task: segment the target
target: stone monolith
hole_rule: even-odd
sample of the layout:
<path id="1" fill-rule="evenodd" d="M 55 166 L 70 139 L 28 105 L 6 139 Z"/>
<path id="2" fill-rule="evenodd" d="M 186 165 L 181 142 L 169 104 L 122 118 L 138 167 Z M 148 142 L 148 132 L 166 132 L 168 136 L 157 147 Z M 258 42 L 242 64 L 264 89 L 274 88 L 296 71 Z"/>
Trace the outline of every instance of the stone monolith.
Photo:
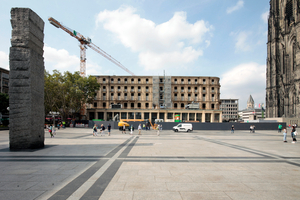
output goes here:
<path id="1" fill-rule="evenodd" d="M 31 149 L 44 147 L 44 81 L 44 60 L 43 56 L 44 22 L 35 12 L 28 8 L 11 8 L 11 18 L 12 32 L 11 45 L 9 57 L 10 63 L 9 99 L 10 125 L 9 135 L 10 147 L 11 150 L 24 149 Z"/>

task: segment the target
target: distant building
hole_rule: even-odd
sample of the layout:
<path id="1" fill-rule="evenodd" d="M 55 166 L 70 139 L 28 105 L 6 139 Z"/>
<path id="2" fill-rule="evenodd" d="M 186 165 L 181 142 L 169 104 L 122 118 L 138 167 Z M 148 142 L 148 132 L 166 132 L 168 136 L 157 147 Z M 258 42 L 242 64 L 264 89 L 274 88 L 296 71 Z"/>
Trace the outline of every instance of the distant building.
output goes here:
<path id="1" fill-rule="evenodd" d="M 0 68 L 0 92 L 3 93 L 7 93 L 8 95 L 9 87 L 9 70 L 3 69 L 5 68 Z"/>
<path id="2" fill-rule="evenodd" d="M 220 108 L 222 111 L 222 121 L 224 122 L 228 122 L 237 121 L 238 119 L 238 99 L 221 99 L 221 103 Z"/>
<path id="3" fill-rule="evenodd" d="M 249 121 L 256 120 L 264 118 L 264 116 L 263 112 L 264 112 L 262 108 L 255 108 L 254 105 L 254 101 L 252 95 L 250 95 L 247 102 L 247 108 L 238 112 L 239 115 L 241 120 L 246 121 L 244 122 L 251 120 Z"/>
<path id="4" fill-rule="evenodd" d="M 165 121 L 175 121 L 175 116 L 179 116 L 178 120 L 187 121 L 210 122 L 222 122 L 222 112 L 220 109 L 220 85 L 218 77 L 179 76 L 96 76 L 98 82 L 101 86 L 93 103 L 87 107 L 87 117 L 89 120 L 96 119 L 102 119 L 107 121 L 111 120 L 116 116 L 124 120 L 140 120 L 140 119 L 153 121 L 157 119 Z"/>

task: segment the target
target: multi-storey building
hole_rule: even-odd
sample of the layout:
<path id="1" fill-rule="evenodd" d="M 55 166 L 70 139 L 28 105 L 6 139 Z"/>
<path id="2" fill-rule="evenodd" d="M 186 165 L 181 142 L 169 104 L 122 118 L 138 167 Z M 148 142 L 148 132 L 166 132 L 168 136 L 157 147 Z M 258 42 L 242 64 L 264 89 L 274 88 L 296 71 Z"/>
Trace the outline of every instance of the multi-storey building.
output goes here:
<path id="1" fill-rule="evenodd" d="M 101 85 L 100 89 L 97 93 L 94 103 L 87 108 L 87 117 L 90 119 L 97 119 L 112 120 L 118 113 L 119 119 L 148 119 L 152 121 L 156 119 L 161 119 L 164 121 L 174 121 L 176 115 L 180 114 L 180 120 L 187 121 L 212 122 L 222 122 L 222 112 L 220 109 L 220 85 L 218 77 L 204 77 L 168 76 L 97 76 L 98 83 Z M 199 105 L 199 109 L 185 109 L 185 106 L 192 103 Z"/>
<path id="2" fill-rule="evenodd" d="M 270 10 L 268 22 L 267 62 L 267 70 L 266 77 L 267 81 L 266 94 L 266 116 L 270 118 L 278 117 L 293 118 L 300 118 L 300 101 L 299 97 L 300 91 L 300 50 L 299 46 L 300 40 L 300 4 L 299 0 L 270 0 Z"/>
<path id="3" fill-rule="evenodd" d="M 223 122 L 227 122 L 238 121 L 238 99 L 221 99 L 221 103 L 220 108 L 222 111 L 222 120 Z"/>
<path id="4" fill-rule="evenodd" d="M 1 68 L 0 69 L 0 92 L 3 93 L 8 93 L 9 89 L 9 71 L 5 69 Z"/>

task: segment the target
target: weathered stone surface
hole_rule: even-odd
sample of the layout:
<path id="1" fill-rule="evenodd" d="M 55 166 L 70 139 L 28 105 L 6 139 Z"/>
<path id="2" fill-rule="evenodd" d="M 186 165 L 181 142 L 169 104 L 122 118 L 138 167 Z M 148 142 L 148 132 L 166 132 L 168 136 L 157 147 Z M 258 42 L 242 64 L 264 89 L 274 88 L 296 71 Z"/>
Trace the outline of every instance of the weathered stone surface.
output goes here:
<path id="1" fill-rule="evenodd" d="M 10 61 L 10 80 L 9 85 L 10 89 L 9 93 L 10 99 L 10 149 L 18 149 L 39 148 L 44 146 L 44 70 L 43 47 L 43 33 L 44 23 L 32 10 L 25 8 L 12 8 L 11 13 L 12 35 L 10 53 L 9 57 Z"/>

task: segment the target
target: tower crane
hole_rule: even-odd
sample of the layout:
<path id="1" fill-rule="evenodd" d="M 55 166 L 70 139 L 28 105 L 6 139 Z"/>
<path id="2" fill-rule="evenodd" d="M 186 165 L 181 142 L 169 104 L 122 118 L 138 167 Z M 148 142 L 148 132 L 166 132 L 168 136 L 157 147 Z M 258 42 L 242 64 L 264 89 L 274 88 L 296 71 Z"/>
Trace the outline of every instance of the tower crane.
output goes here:
<path id="1" fill-rule="evenodd" d="M 125 67 L 118 61 L 114 58 L 108 54 L 100 48 L 91 42 L 91 40 L 88 36 L 87 38 L 82 35 L 78 32 L 67 27 L 63 25 L 52 17 L 51 17 L 48 19 L 51 24 L 57 28 L 60 28 L 71 35 L 73 37 L 77 39 L 80 43 L 80 75 L 84 77 L 86 76 L 86 51 L 87 47 L 89 47 L 109 60 L 127 72 L 133 76 L 135 76 L 134 73 L 129 70 Z"/>

